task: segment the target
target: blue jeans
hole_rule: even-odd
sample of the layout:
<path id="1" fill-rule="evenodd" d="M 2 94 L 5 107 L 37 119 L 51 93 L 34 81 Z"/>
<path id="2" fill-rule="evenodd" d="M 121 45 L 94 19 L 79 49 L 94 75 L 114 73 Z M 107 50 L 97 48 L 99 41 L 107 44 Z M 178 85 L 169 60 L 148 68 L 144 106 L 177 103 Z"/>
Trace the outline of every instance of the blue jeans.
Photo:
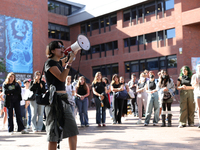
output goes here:
<path id="1" fill-rule="evenodd" d="M 87 113 L 88 107 L 86 106 L 88 106 L 87 102 L 88 104 L 88 98 L 84 98 L 82 101 L 80 98 L 76 98 L 76 101 L 79 112 L 80 119 L 81 125 L 87 125 L 88 123 L 88 111 Z"/>
<path id="2" fill-rule="evenodd" d="M 30 126 L 31 126 L 31 111 L 30 104 L 27 108 L 28 114 L 27 125 Z"/>
<path id="3" fill-rule="evenodd" d="M 158 98 L 158 92 L 154 92 L 156 93 L 148 94 L 147 108 L 146 106 L 147 111 L 146 109 L 145 122 L 146 124 L 150 124 L 149 123 L 151 117 L 153 107 L 154 109 L 154 116 L 153 123 L 158 123 L 159 117 L 159 110 L 160 110 Z"/>
<path id="4" fill-rule="evenodd" d="M 30 101 L 31 112 L 32 116 L 31 118 L 32 124 L 32 130 L 35 131 L 41 131 L 43 126 L 43 118 L 44 106 L 42 105 L 38 105 L 36 102 L 36 100 L 32 101 Z"/>
<path id="5" fill-rule="evenodd" d="M 101 124 L 102 123 L 100 122 L 105 123 L 106 113 L 106 108 L 105 107 L 101 107 L 101 103 L 98 97 L 95 97 L 96 109 L 96 122 L 97 124 Z"/>

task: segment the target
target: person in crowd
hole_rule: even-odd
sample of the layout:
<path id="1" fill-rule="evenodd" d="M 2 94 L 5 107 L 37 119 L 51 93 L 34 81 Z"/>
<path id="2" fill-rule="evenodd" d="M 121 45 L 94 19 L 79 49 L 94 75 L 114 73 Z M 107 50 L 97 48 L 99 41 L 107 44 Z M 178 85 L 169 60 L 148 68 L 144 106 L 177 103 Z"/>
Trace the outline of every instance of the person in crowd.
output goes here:
<path id="1" fill-rule="evenodd" d="M 139 115 L 139 119 L 137 123 L 137 124 L 141 124 L 142 122 L 142 108 L 144 105 L 144 111 L 146 111 L 147 99 L 147 94 L 145 88 L 146 80 L 145 75 L 146 74 L 142 73 L 140 74 L 140 78 L 136 88 L 137 96 L 138 111 Z"/>
<path id="2" fill-rule="evenodd" d="M 194 125 L 194 117 L 195 107 L 194 96 L 193 91 L 194 87 L 192 87 L 191 82 L 192 73 L 189 67 L 187 66 L 183 66 L 181 69 L 180 75 L 177 82 L 177 90 L 180 90 L 180 111 L 179 122 L 179 126 L 177 127 L 181 128 L 186 127 L 186 121 L 188 121 L 188 125 L 191 127 L 195 126 Z"/>
<path id="3" fill-rule="evenodd" d="M 148 70 L 144 70 L 143 72 L 147 82 L 149 80 L 149 76 L 147 75 L 149 75 L 149 71 Z"/>
<path id="4" fill-rule="evenodd" d="M 27 120 L 26 122 L 27 119 L 25 113 L 25 101 L 24 96 L 25 92 L 24 94 L 24 88 L 22 88 L 22 84 L 20 80 L 17 80 L 17 83 L 20 85 L 21 89 L 21 94 L 22 100 L 20 102 L 20 109 L 21 113 L 22 121 L 25 127 L 26 127 L 26 126 Z"/>
<path id="5" fill-rule="evenodd" d="M 3 117 L 3 119 L 2 130 L 6 129 L 6 125 L 4 124 L 6 124 L 7 116 L 7 109 L 8 108 L 4 107 L 4 95 L 2 91 L 2 89 L 0 89 L 0 95 L 1 109 L 1 114 Z"/>
<path id="6" fill-rule="evenodd" d="M 138 113 L 137 100 L 136 102 L 137 95 L 136 90 L 137 84 L 138 82 L 136 78 L 136 74 L 134 72 L 131 76 L 131 79 L 128 83 L 129 89 L 130 87 L 131 91 L 132 89 L 135 95 L 135 98 L 131 99 L 132 111 L 134 113 L 134 117 L 136 117 L 137 116 L 138 118 Z"/>
<path id="7" fill-rule="evenodd" d="M 103 102 L 103 101 L 106 96 L 105 94 L 107 94 L 107 90 L 105 82 L 102 81 L 102 76 L 101 72 L 97 72 L 95 75 L 94 79 L 92 83 L 92 90 L 94 95 L 96 107 L 96 125 L 97 123 L 100 128 L 102 122 L 102 126 L 106 126 L 105 122 L 106 120 L 106 107 L 104 103 Z"/>
<path id="8" fill-rule="evenodd" d="M 7 76 L 4 83 L 3 84 L 3 92 L 5 95 L 5 99 L 4 106 L 7 107 L 8 115 L 8 130 L 9 134 L 13 134 L 14 127 L 13 120 L 13 108 L 15 111 L 18 128 L 18 132 L 22 132 L 20 133 L 25 134 L 29 133 L 25 128 L 22 121 L 21 117 L 20 104 L 21 99 L 22 101 L 21 93 L 21 89 L 20 85 L 16 82 L 16 78 L 14 73 L 13 72 L 9 72 Z"/>
<path id="9" fill-rule="evenodd" d="M 42 105 L 38 105 L 36 102 L 36 100 L 32 101 L 30 101 L 31 112 L 32 116 L 31 118 L 32 130 L 34 133 L 38 132 L 42 132 L 41 131 L 43 127 L 43 118 L 44 106 Z M 34 80 L 32 80 L 29 87 L 30 91 L 33 91 L 34 95 L 35 94 L 41 95 L 41 94 L 46 92 L 45 85 L 44 81 L 41 80 L 41 75 L 40 71 L 36 71 L 34 74 Z"/>
<path id="10" fill-rule="evenodd" d="M 167 72 L 165 71 L 163 71 L 162 75 L 158 82 L 157 87 L 159 91 L 159 96 L 160 102 L 162 105 L 162 123 L 161 127 L 165 127 L 166 125 L 166 114 L 168 117 L 168 127 L 171 127 L 172 114 L 171 109 L 171 105 L 173 101 L 173 99 L 175 88 L 173 81 L 169 76 Z M 167 110 L 166 112 L 166 108 L 167 106 Z"/>
<path id="11" fill-rule="evenodd" d="M 53 41 L 48 44 L 48 45 L 46 49 L 46 54 L 48 59 L 45 63 L 45 67 L 44 69 L 46 81 L 47 81 L 47 85 L 51 95 L 54 95 L 50 100 L 51 103 L 45 107 L 46 119 L 46 126 L 47 138 L 49 142 L 48 146 L 48 150 L 56 150 L 57 148 L 57 144 L 59 144 L 60 140 L 64 139 L 69 137 L 69 146 L 70 150 L 75 150 L 77 145 L 77 135 L 79 134 L 75 119 L 73 116 L 67 97 L 65 86 L 66 77 L 67 77 L 76 54 L 72 52 L 68 61 L 67 62 L 67 58 L 63 58 L 64 55 L 63 50 L 64 52 L 64 47 L 62 42 L 60 41 Z M 55 93 L 53 92 L 56 91 Z"/>
<path id="12" fill-rule="evenodd" d="M 88 112 L 88 97 L 90 93 L 90 91 L 89 87 L 86 83 L 85 77 L 84 76 L 80 76 L 78 81 L 75 94 L 76 98 L 76 103 L 79 111 L 79 115 L 81 124 L 81 127 L 85 127 L 83 126 L 89 127 Z"/>
<path id="13" fill-rule="evenodd" d="M 31 127 L 31 112 L 30 105 L 30 101 L 27 101 L 30 91 L 29 88 L 30 84 L 30 80 L 26 79 L 23 81 L 25 87 L 21 90 L 24 90 L 22 97 L 22 99 L 26 100 L 25 107 L 26 111 L 25 114 L 27 117 L 26 116 L 27 120 L 27 129 L 30 129 Z"/>
<path id="14" fill-rule="evenodd" d="M 156 84 L 160 83 L 159 82 L 159 78 L 161 80 L 162 75 L 160 70 L 157 74 L 158 75 L 158 79 L 154 79 L 156 80 Z M 163 103 L 159 103 L 159 108 L 160 106 L 159 113 L 159 118 L 161 116 L 162 110 L 162 104 Z M 160 102 L 159 98 L 159 94 L 158 93 L 158 98 L 159 102 Z"/>
<path id="15" fill-rule="evenodd" d="M 111 93 L 110 95 L 111 91 L 111 87 L 109 83 L 109 81 L 107 77 L 103 77 L 102 80 L 106 85 L 107 92 L 108 98 L 110 105 L 109 111 L 110 119 L 112 120 L 113 119 L 112 112 L 112 104 Z"/>
<path id="16" fill-rule="evenodd" d="M 70 104 L 72 111 L 73 116 L 75 117 L 75 99 L 74 101 L 75 90 L 76 90 L 74 86 L 72 86 L 71 81 L 71 76 L 68 75 L 66 79 L 66 86 L 65 84 L 67 95 L 68 93 L 68 100 Z"/>
<path id="17" fill-rule="evenodd" d="M 195 103 L 197 108 L 198 114 L 198 119 L 199 121 L 198 128 L 200 128 L 200 64 L 197 64 L 196 68 L 196 72 L 192 77 L 191 84 L 194 88 L 194 95 Z"/>
<path id="18" fill-rule="evenodd" d="M 119 76 L 116 74 L 115 73 L 112 77 L 111 86 L 111 90 L 113 93 L 113 124 L 117 124 L 115 123 L 121 124 L 121 119 L 123 107 L 123 99 L 116 98 L 116 92 L 123 91 L 124 89 L 124 85 L 121 84 L 119 80 Z"/>
<path id="19" fill-rule="evenodd" d="M 127 114 L 127 104 L 128 100 L 126 99 L 124 99 L 123 104 L 122 115 L 121 119 L 123 120 L 121 121 L 126 121 L 126 117 L 125 117 Z M 124 91 L 125 89 L 128 93 L 129 91 L 129 87 L 127 83 L 125 83 L 124 77 L 121 76 L 120 78 L 120 82 L 124 87 Z"/>
<path id="20" fill-rule="evenodd" d="M 157 124 L 159 120 L 159 105 L 158 96 L 157 87 L 156 89 L 157 82 L 155 80 L 155 75 L 153 71 L 149 71 L 149 81 L 148 79 L 146 86 L 145 85 L 146 90 L 147 94 L 148 92 L 148 97 L 146 110 L 145 121 L 144 126 L 148 126 L 151 116 L 152 112 L 152 109 L 154 109 L 154 115 L 153 124 L 154 126 L 157 125 Z"/>

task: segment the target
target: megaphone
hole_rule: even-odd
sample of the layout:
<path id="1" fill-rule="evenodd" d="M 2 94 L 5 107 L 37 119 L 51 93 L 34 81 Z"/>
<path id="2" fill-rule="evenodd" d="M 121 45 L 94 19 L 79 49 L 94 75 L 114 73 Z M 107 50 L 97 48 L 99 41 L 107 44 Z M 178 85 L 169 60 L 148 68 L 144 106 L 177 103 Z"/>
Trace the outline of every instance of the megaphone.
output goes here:
<path id="1" fill-rule="evenodd" d="M 74 52 L 78 51 L 82 49 L 86 51 L 88 51 L 90 48 L 90 42 L 88 38 L 84 35 L 83 34 L 79 34 L 77 38 L 77 41 L 70 46 L 68 47 L 63 51 L 66 56 L 70 53 L 69 52 L 73 51 Z"/>

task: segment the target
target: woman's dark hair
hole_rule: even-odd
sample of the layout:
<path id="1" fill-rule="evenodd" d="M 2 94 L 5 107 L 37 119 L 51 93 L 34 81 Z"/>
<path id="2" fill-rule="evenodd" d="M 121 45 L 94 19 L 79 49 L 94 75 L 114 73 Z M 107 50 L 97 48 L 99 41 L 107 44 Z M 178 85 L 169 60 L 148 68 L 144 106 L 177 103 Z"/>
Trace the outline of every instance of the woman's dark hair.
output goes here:
<path id="1" fill-rule="evenodd" d="M 106 84 L 109 84 L 109 79 L 106 77 L 101 78 L 104 80 L 106 80 Z"/>
<path id="2" fill-rule="evenodd" d="M 34 75 L 34 79 L 36 77 L 37 73 L 41 73 L 40 74 L 42 73 L 39 71 L 35 71 Z"/>
<path id="3" fill-rule="evenodd" d="M 169 75 L 166 71 L 163 71 L 163 74 L 165 74 L 166 78 L 161 77 L 161 81 L 159 83 L 160 87 L 162 88 L 167 86 L 167 82 L 171 83 L 169 82 L 171 82 Z"/>
<path id="4" fill-rule="evenodd" d="M 47 46 L 46 50 L 46 54 L 47 58 L 51 58 L 55 55 L 52 53 L 52 50 L 55 50 L 56 48 L 60 48 L 59 43 L 59 42 L 63 45 L 62 41 L 54 41 L 50 42 Z"/>
<path id="5" fill-rule="evenodd" d="M 119 82 L 119 76 L 116 74 L 115 73 L 112 77 L 111 85 L 113 85 L 115 82 L 115 77 L 117 77 L 118 78 L 118 82 Z"/>
<path id="6" fill-rule="evenodd" d="M 79 77 L 79 79 L 77 85 L 77 90 L 81 85 L 81 80 L 80 82 L 81 78 L 85 80 L 84 81 L 83 87 L 86 91 L 87 89 L 86 80 L 84 76 L 83 76 Z"/>
<path id="7" fill-rule="evenodd" d="M 183 72 L 184 67 L 188 72 L 187 76 L 190 78 L 192 77 L 192 72 L 188 66 L 183 66 L 180 71 L 180 77 L 181 77 L 184 75 Z"/>

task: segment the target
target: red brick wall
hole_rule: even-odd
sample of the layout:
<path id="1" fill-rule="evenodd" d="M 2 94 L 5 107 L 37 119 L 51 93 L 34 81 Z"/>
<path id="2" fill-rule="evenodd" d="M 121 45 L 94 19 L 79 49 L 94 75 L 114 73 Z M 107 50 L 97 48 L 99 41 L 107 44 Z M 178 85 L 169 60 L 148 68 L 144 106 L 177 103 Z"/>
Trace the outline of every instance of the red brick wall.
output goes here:
<path id="1" fill-rule="evenodd" d="M 187 11 L 198 8 L 200 7 L 200 1 L 198 0 L 181 0 L 182 6 L 182 11 Z"/>

